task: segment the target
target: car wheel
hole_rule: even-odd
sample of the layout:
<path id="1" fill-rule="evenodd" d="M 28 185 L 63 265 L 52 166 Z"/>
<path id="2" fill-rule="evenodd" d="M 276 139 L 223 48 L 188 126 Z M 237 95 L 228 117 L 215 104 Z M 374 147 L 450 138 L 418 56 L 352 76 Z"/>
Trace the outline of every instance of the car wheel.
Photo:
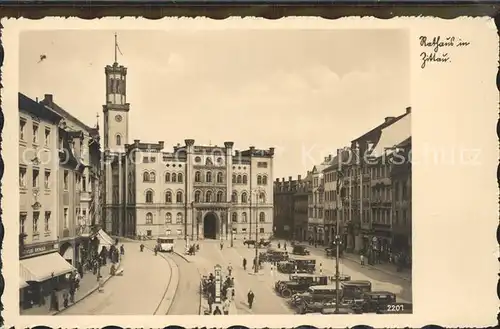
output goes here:
<path id="1" fill-rule="evenodd" d="M 282 297 L 287 298 L 291 297 L 292 293 L 290 289 L 283 289 L 281 292 Z"/>

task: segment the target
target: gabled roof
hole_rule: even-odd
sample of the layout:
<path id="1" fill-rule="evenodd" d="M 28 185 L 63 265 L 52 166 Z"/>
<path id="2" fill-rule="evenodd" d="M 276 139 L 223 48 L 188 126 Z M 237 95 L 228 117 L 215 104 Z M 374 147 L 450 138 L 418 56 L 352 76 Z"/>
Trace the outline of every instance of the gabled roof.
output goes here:
<path id="1" fill-rule="evenodd" d="M 361 140 L 368 139 L 375 143 L 380 139 L 381 130 L 395 123 L 408 114 L 406 113 L 403 114 L 392 119 L 393 120 L 385 121 L 379 125 L 362 135 L 351 141 L 352 145 L 353 144 Z"/>
<path id="2" fill-rule="evenodd" d="M 411 113 L 407 113 L 401 118 L 397 121 L 390 125 L 384 128 L 381 133 L 381 136 L 378 142 L 370 154 L 375 157 L 379 157 L 385 154 L 390 154 L 394 148 L 403 142 L 411 137 Z"/>
<path id="3" fill-rule="evenodd" d="M 43 100 L 39 103 L 51 109 L 55 112 L 62 116 L 64 118 L 77 124 L 87 132 L 92 135 L 98 135 L 99 133 L 97 129 L 92 127 L 88 126 L 77 118 L 72 115 L 61 107 L 56 103 L 52 101 L 50 102 L 46 99 Z"/>
<path id="4" fill-rule="evenodd" d="M 40 104 L 22 93 L 18 92 L 18 106 L 19 110 L 26 112 L 38 117 L 43 118 L 53 123 L 57 124 L 62 118 L 62 116 L 48 107 L 47 107 L 42 104 Z"/>

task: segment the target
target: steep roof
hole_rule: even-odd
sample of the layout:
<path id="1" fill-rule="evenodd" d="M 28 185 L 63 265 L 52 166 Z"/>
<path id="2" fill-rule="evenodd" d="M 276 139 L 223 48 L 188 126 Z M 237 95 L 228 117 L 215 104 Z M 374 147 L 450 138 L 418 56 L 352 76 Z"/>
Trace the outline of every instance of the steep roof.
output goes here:
<path id="1" fill-rule="evenodd" d="M 401 118 L 395 122 L 388 126 L 383 129 L 382 130 L 380 138 L 378 142 L 371 152 L 371 156 L 379 157 L 383 155 L 392 153 L 392 149 L 406 140 L 411 137 L 411 113 L 407 113 Z"/>
<path id="2" fill-rule="evenodd" d="M 54 123 L 58 123 L 62 118 L 62 116 L 48 107 L 47 107 L 42 104 L 40 104 L 22 93 L 18 92 L 18 106 L 19 110 L 24 111 L 31 114 L 45 119 L 50 121 Z"/>

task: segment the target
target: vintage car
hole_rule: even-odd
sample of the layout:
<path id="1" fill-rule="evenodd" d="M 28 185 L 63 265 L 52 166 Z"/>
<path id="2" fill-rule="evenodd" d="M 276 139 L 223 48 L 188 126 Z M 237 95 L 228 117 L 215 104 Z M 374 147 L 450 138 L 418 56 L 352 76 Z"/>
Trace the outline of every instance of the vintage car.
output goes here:
<path id="1" fill-rule="evenodd" d="M 309 287 L 317 285 L 327 285 L 330 277 L 322 275 L 300 274 L 289 275 L 289 281 L 277 281 L 275 284 L 275 289 L 278 294 L 283 297 L 288 298 L 295 294 L 307 291 Z"/>
<path id="2" fill-rule="evenodd" d="M 289 259 L 289 255 L 288 252 L 279 250 L 273 248 L 269 248 L 266 252 L 265 259 L 269 262 L 277 262 L 286 261 Z"/>
<path id="3" fill-rule="evenodd" d="M 258 244 L 258 247 L 267 247 L 271 245 L 271 241 L 262 239 L 261 238 Z M 253 246 L 254 248 L 256 244 L 256 240 L 245 240 L 244 243 L 244 245 L 249 246 L 247 247 Z"/>
<path id="4" fill-rule="evenodd" d="M 286 261 L 280 262 L 277 265 L 277 271 L 284 273 L 309 273 L 311 274 L 315 272 L 316 266 L 316 259 L 305 259 L 291 258 Z"/>
<path id="5" fill-rule="evenodd" d="M 355 299 L 356 300 L 364 299 L 364 294 L 371 292 L 371 288 L 372 286 L 370 281 L 362 280 L 355 280 L 351 281 L 345 281 L 341 282 L 341 286 L 343 293 L 343 300 L 348 303 L 352 303 Z"/>
<path id="6" fill-rule="evenodd" d="M 387 311 L 388 305 L 394 305 L 396 302 L 396 294 L 386 291 L 371 291 L 373 292 L 368 292 L 364 294 L 364 302 L 362 306 L 363 313 L 371 313 L 375 312 L 377 313 Z M 392 313 L 400 311 L 401 310 L 392 310 Z"/>
<path id="7" fill-rule="evenodd" d="M 325 302 L 332 301 L 336 300 L 336 289 L 335 285 L 318 285 L 310 286 L 305 292 L 301 293 L 294 294 L 290 300 L 289 303 L 294 306 L 297 306 L 303 303 L 321 302 Z M 341 299 L 341 292 L 339 288 L 340 296 Z"/>
<path id="8" fill-rule="evenodd" d="M 305 256 L 310 254 L 309 250 L 307 250 L 305 246 L 301 245 L 294 245 L 292 250 L 292 254 L 296 255 L 300 255 Z"/>

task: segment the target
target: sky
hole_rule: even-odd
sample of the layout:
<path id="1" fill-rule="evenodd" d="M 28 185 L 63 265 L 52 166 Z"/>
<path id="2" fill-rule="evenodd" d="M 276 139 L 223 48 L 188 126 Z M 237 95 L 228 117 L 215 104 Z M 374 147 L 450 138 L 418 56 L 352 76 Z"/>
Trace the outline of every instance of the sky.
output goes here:
<path id="1" fill-rule="evenodd" d="M 118 33 L 118 63 L 127 67 L 127 100 L 130 104 L 128 142 L 138 139 L 145 142 L 164 141 L 167 149 L 192 137 L 197 145 L 223 145 L 223 141 L 234 141 L 236 150 L 244 150 L 251 146 L 264 149 L 275 147 L 274 178 L 303 175 L 330 154 L 335 154 L 337 149 L 349 145 L 350 141 L 383 122 L 385 117 L 401 115 L 410 104 L 410 60 L 408 31 L 392 29 L 382 30 L 233 30 L 207 31 L 105 31 L 65 30 L 22 32 L 20 39 L 20 91 L 29 97 L 42 99 L 44 94 L 52 94 L 56 103 L 91 127 L 95 125 L 98 112 L 102 130 L 102 106 L 105 102 L 105 80 L 104 67 L 114 63 L 114 32 Z M 40 62 L 40 55 L 47 57 Z"/>

